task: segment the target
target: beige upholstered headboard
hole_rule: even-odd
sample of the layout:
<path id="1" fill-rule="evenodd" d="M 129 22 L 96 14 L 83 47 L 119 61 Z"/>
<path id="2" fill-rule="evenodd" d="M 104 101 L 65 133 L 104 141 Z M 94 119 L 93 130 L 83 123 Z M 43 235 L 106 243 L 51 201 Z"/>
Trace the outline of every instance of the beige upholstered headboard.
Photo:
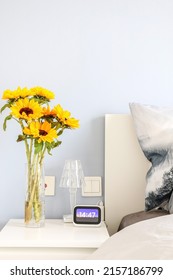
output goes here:
<path id="1" fill-rule="evenodd" d="M 131 115 L 129 114 L 106 114 L 105 117 L 105 220 L 108 227 L 108 230 L 111 235 L 116 232 L 122 217 L 128 214 L 139 211 L 144 210 L 145 186 L 145 179 L 146 173 L 150 166 L 150 164 L 144 156 L 138 142 L 135 132 Z"/>

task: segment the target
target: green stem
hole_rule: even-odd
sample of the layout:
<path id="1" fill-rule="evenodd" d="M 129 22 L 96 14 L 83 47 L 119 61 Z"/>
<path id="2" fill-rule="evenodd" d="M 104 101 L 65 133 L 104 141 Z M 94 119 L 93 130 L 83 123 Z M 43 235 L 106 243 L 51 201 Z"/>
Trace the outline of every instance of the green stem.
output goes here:
<path id="1" fill-rule="evenodd" d="M 45 153 L 46 149 L 46 145 L 44 145 L 44 149 L 43 147 L 41 154 L 40 155 L 40 165 L 42 166 Z"/>
<path id="2" fill-rule="evenodd" d="M 28 198 L 27 202 L 25 206 L 25 222 L 28 223 L 32 218 L 32 209 L 34 212 L 34 218 L 36 222 L 39 222 L 41 217 L 42 209 L 42 204 L 40 200 L 40 183 L 42 168 L 40 165 L 40 160 L 41 154 L 39 153 L 33 155 L 33 160 L 31 164 L 27 167 L 31 169 L 30 170 L 28 174 Z"/>
<path id="3" fill-rule="evenodd" d="M 29 159 L 29 164 L 31 164 L 32 153 L 33 149 L 33 140 L 31 137 L 30 141 L 29 154 L 29 158 L 28 161 Z"/>
<path id="4" fill-rule="evenodd" d="M 26 149 L 26 154 L 27 160 L 29 163 L 29 146 L 26 138 L 24 141 Z M 22 131 L 23 133 L 24 126 L 22 120 L 19 120 L 20 126 L 21 124 Z"/>
<path id="5" fill-rule="evenodd" d="M 39 153 L 35 153 L 34 148 L 34 141 L 35 140 L 31 139 L 28 157 L 28 196 L 27 203 L 25 207 L 25 214 L 26 212 L 25 219 L 26 223 L 27 223 L 31 220 L 32 216 L 32 211 L 33 209 L 34 218 L 36 222 L 39 222 L 41 217 L 42 209 L 42 204 L 40 200 L 40 182 L 43 162 L 44 156 L 46 149 L 46 145 L 44 145 L 42 149 Z"/>

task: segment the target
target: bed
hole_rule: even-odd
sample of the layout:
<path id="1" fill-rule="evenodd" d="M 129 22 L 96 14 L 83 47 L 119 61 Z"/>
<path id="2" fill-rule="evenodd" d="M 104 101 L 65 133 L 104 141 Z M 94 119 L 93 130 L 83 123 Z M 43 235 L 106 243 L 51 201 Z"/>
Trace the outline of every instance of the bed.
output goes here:
<path id="1" fill-rule="evenodd" d="M 172 214 L 141 221 L 133 224 L 126 227 L 122 230 L 114 234 L 98 249 L 90 256 L 90 259 L 105 260 L 154 260 L 173 260 L 173 218 Z"/>
<path id="2" fill-rule="evenodd" d="M 146 188 L 146 175 L 151 166 L 151 162 L 145 157 L 140 145 L 137 137 L 133 119 L 131 114 L 107 114 L 105 117 L 105 220 L 110 236 L 110 238 L 98 249 L 91 255 L 90 259 L 127 259 L 131 260 L 136 259 L 173 259 L 173 215 L 166 209 L 158 207 L 150 211 L 145 211 L 144 199 Z"/>

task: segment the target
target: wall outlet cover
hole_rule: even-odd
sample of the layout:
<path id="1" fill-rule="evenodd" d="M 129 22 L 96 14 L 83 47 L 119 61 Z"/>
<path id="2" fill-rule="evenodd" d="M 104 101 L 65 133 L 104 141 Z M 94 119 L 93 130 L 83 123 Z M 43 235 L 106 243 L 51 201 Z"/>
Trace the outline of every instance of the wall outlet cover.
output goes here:
<path id="1" fill-rule="evenodd" d="M 51 196 L 55 195 L 55 176 L 45 176 L 45 195 L 47 196 Z"/>

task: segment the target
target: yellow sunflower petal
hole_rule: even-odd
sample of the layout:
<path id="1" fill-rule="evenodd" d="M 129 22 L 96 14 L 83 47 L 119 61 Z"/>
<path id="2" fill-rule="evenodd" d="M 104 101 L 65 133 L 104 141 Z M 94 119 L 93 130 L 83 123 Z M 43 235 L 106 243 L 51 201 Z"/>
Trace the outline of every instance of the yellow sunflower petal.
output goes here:
<path id="1" fill-rule="evenodd" d="M 23 130 L 24 133 L 28 135 L 31 135 L 35 138 L 39 136 L 39 130 L 40 126 L 39 122 L 36 122 L 34 121 L 30 123 L 29 127 L 25 127 Z"/>
<path id="2" fill-rule="evenodd" d="M 40 129 L 45 130 L 43 131 L 49 132 L 51 128 L 51 124 L 46 121 L 43 123 L 42 122 Z"/>
<path id="3" fill-rule="evenodd" d="M 65 123 L 67 125 L 71 128 L 79 128 L 79 120 L 78 120 L 74 118 L 70 118 L 66 120 Z"/>
<path id="4" fill-rule="evenodd" d="M 27 127 L 26 126 L 23 130 L 23 133 L 27 135 L 31 135 L 31 130 Z"/>
<path id="5" fill-rule="evenodd" d="M 38 137 L 39 135 L 40 123 L 38 122 L 31 122 L 30 127 L 31 134 L 32 134 L 34 138 Z"/>

